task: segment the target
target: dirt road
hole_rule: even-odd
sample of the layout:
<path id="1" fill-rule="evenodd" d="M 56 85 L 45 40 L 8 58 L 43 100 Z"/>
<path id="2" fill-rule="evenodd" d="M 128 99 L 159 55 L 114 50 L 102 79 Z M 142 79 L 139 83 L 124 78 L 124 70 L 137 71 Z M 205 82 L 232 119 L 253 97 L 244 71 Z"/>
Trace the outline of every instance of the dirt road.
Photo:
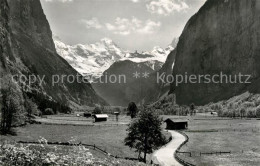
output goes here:
<path id="1" fill-rule="evenodd" d="M 175 131 L 170 130 L 167 132 L 170 132 L 173 138 L 171 142 L 170 142 L 166 145 L 160 149 L 154 152 L 152 159 L 154 164 L 158 164 L 162 166 L 181 166 L 181 164 L 177 161 L 176 161 L 174 157 L 174 153 L 177 149 L 181 143 L 185 141 L 185 137 L 179 133 Z"/>

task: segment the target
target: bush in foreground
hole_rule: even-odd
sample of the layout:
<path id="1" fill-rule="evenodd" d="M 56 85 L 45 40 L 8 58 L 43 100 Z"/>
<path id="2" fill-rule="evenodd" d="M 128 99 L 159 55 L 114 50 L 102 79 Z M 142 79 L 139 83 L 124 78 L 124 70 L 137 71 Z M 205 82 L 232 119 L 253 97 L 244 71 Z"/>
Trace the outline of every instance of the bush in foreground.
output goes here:
<path id="1" fill-rule="evenodd" d="M 102 157 L 104 158 L 99 158 L 92 155 L 91 150 L 83 146 L 74 146 L 70 147 L 62 146 L 52 146 L 46 144 L 47 140 L 42 138 L 38 141 L 42 143 L 39 145 L 26 144 L 26 145 L 22 144 L 12 143 L 4 142 L 6 143 L 0 143 L 0 165 L 5 165 L 9 166 L 16 165 L 22 166 L 35 165 L 70 165 L 99 166 L 122 166 L 120 165 L 129 166 L 143 166 L 144 164 L 126 160 L 119 160 L 109 156 L 109 155 Z"/>

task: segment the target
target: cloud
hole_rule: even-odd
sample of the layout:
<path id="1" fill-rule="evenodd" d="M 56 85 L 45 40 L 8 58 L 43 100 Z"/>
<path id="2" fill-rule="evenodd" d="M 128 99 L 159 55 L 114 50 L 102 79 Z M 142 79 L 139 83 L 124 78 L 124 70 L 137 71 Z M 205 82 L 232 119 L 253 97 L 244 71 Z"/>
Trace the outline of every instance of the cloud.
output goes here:
<path id="1" fill-rule="evenodd" d="M 147 20 L 145 26 L 137 30 L 139 33 L 146 34 L 150 34 L 154 33 L 155 29 L 159 28 L 161 25 L 161 23 L 159 22 L 154 22 L 150 20 Z"/>
<path id="2" fill-rule="evenodd" d="M 140 0 L 130 0 L 135 3 L 141 2 L 140 1 Z"/>
<path id="3" fill-rule="evenodd" d="M 179 12 L 187 10 L 189 7 L 185 1 L 183 0 L 152 0 L 148 5 L 147 3 L 146 7 L 149 12 L 154 14 L 165 15 L 165 16 L 169 15 L 174 12 Z"/>
<path id="4" fill-rule="evenodd" d="M 60 2 L 64 3 L 69 2 L 73 2 L 75 0 L 44 0 L 47 2 Z"/>
<path id="5" fill-rule="evenodd" d="M 86 28 L 91 29 L 89 28 L 101 29 L 102 27 L 102 26 L 97 18 L 94 17 L 89 20 L 82 19 L 81 18 L 80 23 L 84 24 Z"/>
<path id="6" fill-rule="evenodd" d="M 156 32 L 161 25 L 161 23 L 159 22 L 155 22 L 151 20 L 148 20 L 144 22 L 134 17 L 132 17 L 132 19 L 123 18 L 117 17 L 114 24 L 108 23 L 105 24 L 107 30 L 111 31 L 115 34 L 124 35 L 128 35 L 132 33 L 147 34 L 151 34 Z"/>

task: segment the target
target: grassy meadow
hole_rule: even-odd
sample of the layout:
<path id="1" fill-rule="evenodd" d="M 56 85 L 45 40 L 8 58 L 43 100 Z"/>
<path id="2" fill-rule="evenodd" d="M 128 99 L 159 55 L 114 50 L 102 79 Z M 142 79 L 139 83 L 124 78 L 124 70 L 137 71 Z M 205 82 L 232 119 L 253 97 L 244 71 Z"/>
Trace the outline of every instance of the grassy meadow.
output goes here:
<path id="1" fill-rule="evenodd" d="M 115 156 L 121 157 L 136 158 L 138 157 L 138 153 L 128 147 L 124 145 L 124 139 L 127 134 L 126 130 L 130 121 L 130 117 L 123 115 L 119 115 L 119 120 L 117 123 L 115 115 L 109 115 L 108 122 L 100 122 L 94 123 L 92 118 L 79 117 L 76 115 L 80 113 L 70 114 L 72 115 L 65 114 L 44 116 L 44 118 L 37 118 L 36 120 L 42 124 L 32 124 L 21 127 L 14 128 L 16 135 L 14 136 L 9 135 L 7 136 L 0 135 L 0 140 L 2 143 L 5 139 L 12 142 L 23 141 L 30 141 L 37 142 L 41 137 L 45 138 L 48 142 L 70 142 L 72 139 L 74 143 L 80 143 L 94 145 L 102 149 Z M 104 154 L 100 152 L 94 151 L 93 156 L 104 157 Z M 164 132 L 168 140 L 170 135 L 166 132 Z M 148 162 L 151 156 L 148 154 Z"/>
<path id="2" fill-rule="evenodd" d="M 181 151 L 193 153 L 191 158 L 188 154 L 178 154 L 184 160 L 199 166 L 208 165 L 214 166 L 221 165 L 234 165 L 239 166 L 258 165 L 260 161 L 260 121 L 256 119 L 225 119 L 227 118 L 220 119 L 217 117 L 194 117 L 189 119 L 189 129 L 185 132 L 189 138 L 189 142 L 182 147 Z M 205 154 L 200 156 L 200 152 L 204 153 L 219 152 L 222 151 L 223 152 L 232 152 L 229 154 L 217 154 L 209 155 Z"/>
<path id="3" fill-rule="evenodd" d="M 0 140 L 4 140 L 4 139 L 12 141 L 36 141 L 41 137 L 39 136 L 43 137 L 51 142 L 67 142 L 74 139 L 76 143 L 82 143 L 94 145 L 94 144 L 100 148 L 107 151 L 112 154 L 124 157 L 134 157 L 136 158 L 138 154 L 128 148 L 128 147 L 124 145 L 123 141 L 126 136 L 126 131 L 127 125 L 111 126 L 94 126 L 60 125 L 54 125 L 36 124 L 32 124 L 34 125 L 29 125 L 21 127 L 15 129 L 17 136 L 0 136 Z"/>
<path id="4" fill-rule="evenodd" d="M 218 117 L 209 113 L 199 113 L 195 116 L 174 116 L 166 115 L 160 116 L 164 119 L 170 118 L 183 119 L 188 119 L 188 129 L 184 131 L 189 136 L 189 142 L 182 147 L 181 151 L 193 153 L 191 157 L 186 154 L 177 154 L 184 160 L 200 166 L 207 165 L 236 165 L 240 166 L 255 165 L 259 164 L 260 150 L 259 146 L 260 142 L 260 121 L 254 118 L 252 119 L 239 118 L 235 119 L 224 117 Z M 130 117 L 123 115 L 119 115 L 119 121 L 117 122 L 114 115 L 109 115 L 109 120 L 106 122 L 93 123 L 93 118 L 78 117 L 76 113 L 69 115 L 65 114 L 45 116 L 45 117 L 35 119 L 42 124 L 32 124 L 21 127 L 14 128 L 16 135 L 14 136 L 9 135 L 7 136 L 0 135 L 0 142 L 7 140 L 11 142 L 22 141 L 33 141 L 37 142 L 42 137 L 51 142 L 69 142 L 89 144 L 94 145 L 112 154 L 121 157 L 137 158 L 139 154 L 125 146 L 123 141 L 126 136 L 127 125 L 130 121 Z M 102 153 L 89 148 L 88 151 L 97 159 L 106 159 L 106 163 L 113 163 L 114 161 Z M 210 155 L 204 155 L 200 156 L 200 152 L 205 153 L 218 152 L 221 151 L 230 151 L 232 154 Z M 65 155 L 70 152 L 67 147 L 63 147 Z M 162 127 L 163 128 L 167 127 L 164 123 Z M 135 163 L 129 161 L 129 165 Z M 168 139 L 170 136 L 165 133 Z M 149 154 L 148 163 L 151 156 Z"/>

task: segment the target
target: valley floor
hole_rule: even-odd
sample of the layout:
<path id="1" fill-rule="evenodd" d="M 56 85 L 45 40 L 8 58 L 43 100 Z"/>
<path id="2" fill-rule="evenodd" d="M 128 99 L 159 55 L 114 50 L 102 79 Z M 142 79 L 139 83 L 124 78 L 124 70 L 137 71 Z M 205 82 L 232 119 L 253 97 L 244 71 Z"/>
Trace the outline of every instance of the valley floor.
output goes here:
<path id="1" fill-rule="evenodd" d="M 126 146 L 125 147 L 123 141 L 126 136 L 126 131 L 127 125 L 115 126 L 85 126 L 63 125 L 52 125 L 36 124 L 34 125 L 28 125 L 24 127 L 17 128 L 16 131 L 17 136 L 0 136 L 0 140 L 5 139 L 11 141 L 30 141 L 37 142 L 40 137 L 44 137 L 46 139 L 50 142 L 67 142 L 72 140 L 76 143 L 81 143 L 93 145 L 95 144 L 98 147 L 116 156 L 137 158 L 138 154 L 131 150 Z"/>
<path id="2" fill-rule="evenodd" d="M 216 117 L 209 118 L 203 117 L 194 117 L 189 119 L 189 129 L 185 132 L 189 138 L 188 143 L 184 145 L 181 149 L 182 152 L 191 152 L 191 156 L 188 154 L 178 154 L 182 159 L 196 165 L 203 166 L 217 166 L 221 165 L 226 166 L 232 165 L 241 166 L 255 166 L 259 165 L 260 161 L 260 121 L 255 119 L 223 119 Z M 224 155 L 224 153 L 220 154 L 219 152 L 231 152 Z M 208 154 L 202 154 L 204 153 L 210 153 Z"/>
<path id="3" fill-rule="evenodd" d="M 193 164 L 201 166 L 212 166 L 224 165 L 222 166 L 236 165 L 240 166 L 257 165 L 260 163 L 260 124 L 258 119 L 234 119 L 214 117 L 209 115 L 204 116 L 199 114 L 199 115 L 193 117 L 165 116 L 167 115 L 161 116 L 165 119 L 170 117 L 177 118 L 187 118 L 189 126 L 187 130 L 183 131 L 189 136 L 189 142 L 182 147 L 180 151 L 185 152 L 191 152 L 191 157 L 187 154 L 177 154 L 180 158 Z M 34 124 L 16 128 L 15 129 L 17 136 L 0 136 L 0 143 L 4 140 L 13 141 L 32 141 L 37 142 L 41 136 L 51 142 L 64 142 L 73 141 L 76 143 L 81 143 L 94 145 L 116 156 L 123 157 L 137 158 L 138 154 L 124 145 L 123 141 L 126 136 L 127 125 L 130 121 L 129 117 L 123 116 L 119 117 L 119 122 L 116 122 L 112 116 L 108 122 L 94 123 L 92 119 L 87 119 L 82 117 L 70 116 L 63 116 L 53 116 L 42 119 L 43 124 Z M 158 156 L 171 155 L 174 161 L 173 154 L 178 143 L 174 142 L 179 140 L 173 135 L 174 148 L 172 147 L 165 152 L 164 151 L 167 146 L 160 149 L 155 154 Z M 221 152 L 232 152 L 229 154 L 200 154 L 203 153 L 208 153 Z M 104 155 L 99 153 L 93 153 L 96 155 Z M 147 158 L 149 163 L 151 156 Z M 165 124 L 161 127 L 165 128 Z"/>
<path id="4" fill-rule="evenodd" d="M 93 118 L 78 117 L 75 115 L 54 115 L 43 118 L 38 118 L 37 121 L 43 124 L 33 124 L 22 127 L 15 128 L 16 136 L 6 136 L 0 135 L 0 142 L 3 142 L 3 140 L 7 140 L 13 142 L 23 141 L 36 142 L 42 137 L 46 139 L 49 142 L 68 142 L 72 141 L 75 143 L 79 143 L 93 145 L 115 156 L 122 158 L 133 158 L 137 159 L 138 155 L 132 148 L 132 150 L 127 146 L 124 145 L 124 139 L 127 133 L 126 130 L 130 121 L 130 117 L 123 115 L 119 116 L 119 120 L 117 123 L 116 118 L 109 114 L 109 118 L 107 122 L 103 122 L 93 123 Z M 148 155 L 147 158 L 148 162 L 150 162 L 151 155 Z M 169 138 L 169 134 L 167 134 L 167 139 Z M 101 158 L 103 155 L 101 152 Z M 95 153 L 96 155 L 100 153 Z"/>

